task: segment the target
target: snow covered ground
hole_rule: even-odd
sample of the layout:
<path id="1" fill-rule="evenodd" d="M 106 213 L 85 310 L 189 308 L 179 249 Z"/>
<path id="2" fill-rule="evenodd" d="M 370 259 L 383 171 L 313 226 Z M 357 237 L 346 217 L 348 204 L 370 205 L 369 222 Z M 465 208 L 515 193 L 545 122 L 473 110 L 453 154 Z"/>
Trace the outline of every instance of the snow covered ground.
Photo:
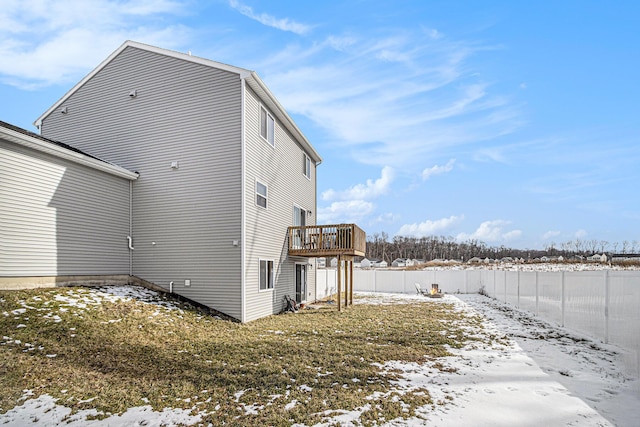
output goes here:
<path id="1" fill-rule="evenodd" d="M 469 328 L 468 333 L 480 339 L 472 341 L 463 349 L 450 349 L 454 355 L 421 364 L 388 361 L 380 370 L 400 370 L 404 375 L 393 386 L 400 392 L 419 387 L 427 388 L 434 400 L 447 404 L 425 407 L 420 418 L 389 421 L 388 426 L 541 426 L 605 426 L 640 427 L 640 396 L 637 379 L 625 376 L 622 371 L 621 357 L 616 348 L 574 335 L 489 298 L 478 295 L 447 295 L 441 299 L 428 300 L 436 304 L 451 303 L 458 310 L 471 315 L 480 315 L 485 319 L 481 327 Z M 130 408 L 126 413 L 101 420 L 91 419 L 96 412 L 89 410 L 70 415 L 70 410 L 58 404 L 49 396 L 32 397 L 26 389 L 23 404 L 0 416 L 1 426 L 143 426 L 194 425 L 201 423 L 200 415 L 166 407 L 162 412 L 155 412 L 148 406 Z M 384 304 L 403 304 L 426 298 L 421 296 L 393 294 L 361 294 L 365 299 L 358 299 L 359 303 Z M 321 425 L 358 425 L 359 411 L 345 411 L 335 408 L 335 417 Z M 120 289 L 115 292 L 114 298 L 137 297 Z M 489 336 L 498 337 L 489 345 Z"/>

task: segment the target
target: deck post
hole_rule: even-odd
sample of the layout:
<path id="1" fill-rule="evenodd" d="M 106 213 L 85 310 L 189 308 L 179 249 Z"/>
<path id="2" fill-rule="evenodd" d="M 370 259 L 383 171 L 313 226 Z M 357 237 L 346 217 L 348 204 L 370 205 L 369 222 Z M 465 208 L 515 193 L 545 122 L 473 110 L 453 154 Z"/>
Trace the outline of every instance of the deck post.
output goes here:
<path id="1" fill-rule="evenodd" d="M 349 275 L 350 283 L 350 305 L 353 305 L 353 260 L 351 260 L 349 264 L 350 272 L 350 277 Z"/>
<path id="2" fill-rule="evenodd" d="M 339 254 L 337 257 L 337 295 L 338 311 L 341 311 L 341 258 Z"/>
<path id="3" fill-rule="evenodd" d="M 349 283 L 348 272 L 349 274 L 348 267 L 349 263 L 348 259 L 346 260 L 345 261 L 345 272 L 344 276 L 345 282 L 345 287 L 344 304 L 345 308 L 348 308 L 349 304 L 348 300 L 349 294 Z"/>

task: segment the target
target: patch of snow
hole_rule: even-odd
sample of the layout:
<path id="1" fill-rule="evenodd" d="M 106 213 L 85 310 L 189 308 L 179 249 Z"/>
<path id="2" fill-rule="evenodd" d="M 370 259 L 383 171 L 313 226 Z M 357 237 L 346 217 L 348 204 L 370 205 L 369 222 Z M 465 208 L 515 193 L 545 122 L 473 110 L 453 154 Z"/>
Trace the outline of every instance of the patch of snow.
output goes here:
<path id="1" fill-rule="evenodd" d="M 297 405 L 298 401 L 295 399 L 293 399 L 293 400 L 285 405 L 284 410 L 287 411 L 288 411 L 292 409 Z"/>
<path id="2" fill-rule="evenodd" d="M 167 408 L 159 412 L 155 411 L 149 406 L 143 406 L 130 408 L 121 415 L 111 415 L 101 420 L 91 419 L 100 413 L 94 409 L 76 411 L 75 415 L 71 413 L 71 409 L 57 404 L 55 399 L 49 395 L 43 395 L 35 399 L 28 399 L 23 404 L 8 411 L 0 416 L 0 424 L 4 427 L 23 427 L 29 425 L 38 425 L 52 427 L 96 427 L 119 426 L 133 426 L 158 427 L 170 425 L 193 425 L 202 421 L 202 414 L 191 415 L 191 411 L 173 408 Z"/>

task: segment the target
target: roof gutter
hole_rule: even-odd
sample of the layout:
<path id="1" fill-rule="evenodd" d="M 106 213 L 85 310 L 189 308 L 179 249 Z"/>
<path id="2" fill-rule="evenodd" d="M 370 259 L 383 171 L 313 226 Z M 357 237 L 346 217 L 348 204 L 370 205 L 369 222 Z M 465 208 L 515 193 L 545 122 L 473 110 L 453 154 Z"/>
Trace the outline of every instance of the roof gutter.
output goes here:
<path id="1" fill-rule="evenodd" d="M 311 156 L 317 165 L 321 164 L 322 160 L 321 156 L 307 139 L 288 114 L 285 109 L 265 84 L 255 72 L 251 72 L 251 81 L 258 85 L 263 92 L 270 98 L 270 100 L 282 115 L 286 122 L 285 124 L 288 129 L 297 136 L 301 142 L 305 145 L 305 149 L 311 154 Z"/>

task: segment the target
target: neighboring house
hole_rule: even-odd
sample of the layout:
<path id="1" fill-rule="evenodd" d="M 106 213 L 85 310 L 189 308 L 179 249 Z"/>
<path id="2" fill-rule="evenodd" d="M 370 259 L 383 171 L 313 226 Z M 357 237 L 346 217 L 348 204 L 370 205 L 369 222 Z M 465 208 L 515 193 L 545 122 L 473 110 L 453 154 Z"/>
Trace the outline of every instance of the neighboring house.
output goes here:
<path id="1" fill-rule="evenodd" d="M 78 275 L 108 277 L 107 280 L 127 280 L 130 273 L 130 255 L 127 239 L 130 234 L 130 204 L 131 184 L 139 175 L 61 143 L 52 140 L 0 121 L 0 222 L 2 230 L 0 238 L 0 287 L 28 287 L 36 285 L 26 277 L 36 278 L 37 284 L 63 284 Z"/>
<path id="2" fill-rule="evenodd" d="M 94 187 L 77 193 L 78 201 L 69 199 L 69 193 L 77 194 L 70 184 L 56 209 L 69 211 L 66 225 L 82 227 L 85 233 L 94 230 L 95 234 L 73 250 L 97 256 L 77 260 L 78 267 L 49 269 L 46 274 L 131 274 L 245 322 L 281 311 L 287 293 L 301 302 L 315 299 L 315 274 L 310 274 L 314 256 L 337 255 L 350 262 L 354 255 L 364 255 L 365 235 L 356 225 L 334 226 L 327 235 L 305 228 L 316 224 L 316 167 L 322 159 L 255 72 L 185 54 L 127 41 L 34 122 L 45 139 L 57 140 L 112 163 L 123 177 L 98 179 Z M 107 260 L 96 262 L 105 241 L 118 247 L 114 268 L 106 268 Z M 329 249 L 302 251 L 311 235 L 330 245 Z M 58 226 L 57 246 L 79 243 Z M 100 223 L 110 216 L 100 210 L 118 211 L 115 225 Z M 39 276 L 39 271 L 33 266 L 14 275 Z M 52 192 L 61 192 L 60 186 L 51 181 Z M 80 177 L 75 185 L 90 185 Z M 292 226 L 298 226 L 296 234 L 290 234 Z M 81 197 L 90 199 L 83 207 Z M 0 276 L 8 275 L 3 265 Z M 292 256 L 292 245 L 299 250 Z"/>
<path id="3" fill-rule="evenodd" d="M 592 262 L 607 262 L 607 255 L 603 253 L 604 254 L 595 254 L 586 258 L 587 261 Z"/>
<path id="4" fill-rule="evenodd" d="M 374 268 L 386 268 L 388 267 L 388 263 L 386 261 L 382 260 L 378 262 L 375 262 L 373 265 Z"/>
<path id="5" fill-rule="evenodd" d="M 630 254 L 610 254 L 610 258 L 611 262 L 615 263 L 618 262 L 624 262 L 631 261 L 636 262 L 640 261 L 640 254 L 628 253 Z"/>
<path id="6" fill-rule="evenodd" d="M 380 265 L 381 260 L 377 259 L 370 259 L 364 258 L 361 262 L 361 268 L 374 268 Z"/>
<path id="7" fill-rule="evenodd" d="M 391 264 L 392 267 L 405 267 L 407 259 L 403 258 L 398 258 L 394 260 L 393 260 Z"/>

